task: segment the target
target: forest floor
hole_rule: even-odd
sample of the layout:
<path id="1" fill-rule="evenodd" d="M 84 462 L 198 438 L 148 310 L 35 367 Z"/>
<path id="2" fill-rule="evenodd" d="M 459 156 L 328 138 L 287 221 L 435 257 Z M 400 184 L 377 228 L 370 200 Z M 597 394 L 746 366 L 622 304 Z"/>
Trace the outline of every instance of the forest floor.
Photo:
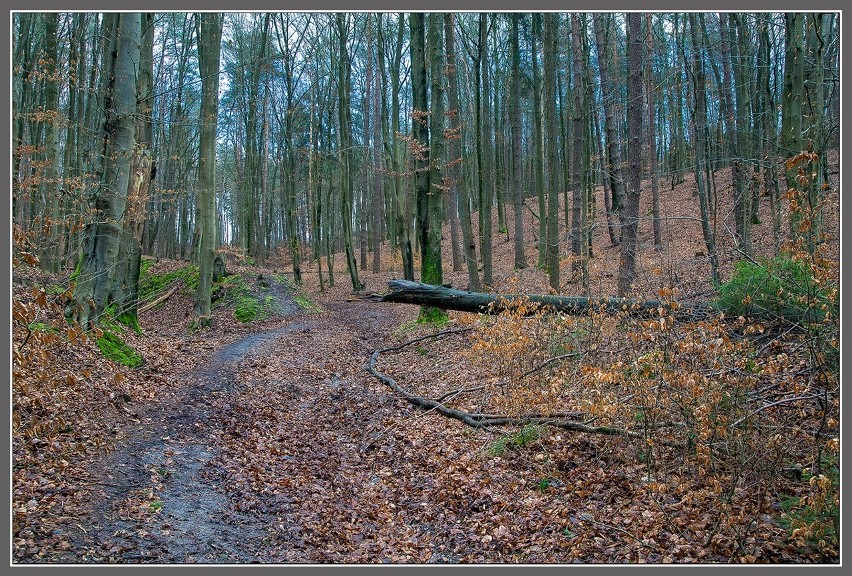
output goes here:
<path id="1" fill-rule="evenodd" d="M 476 315 L 450 312 L 447 326 L 418 325 L 416 306 L 371 302 L 353 293 L 339 254 L 334 287 L 320 291 L 315 263 L 306 264 L 302 291 L 273 289 L 272 315 L 249 323 L 236 322 L 232 306 L 216 306 L 211 329 L 191 332 L 192 292 L 185 290 L 139 316 L 143 335 L 127 332 L 125 338 L 146 360 L 140 368 L 124 369 L 100 357 L 93 341 L 51 348 L 15 373 L 13 429 L 13 563 L 589 563 L 833 563 L 839 560 L 839 547 L 792 536 L 781 505 L 784 495 L 806 495 L 808 482 L 779 478 L 757 485 L 744 476 L 727 491 L 711 485 L 731 479 L 720 471 L 715 476 L 672 450 L 658 449 L 659 468 L 653 473 L 634 439 L 545 427 L 477 429 L 414 406 L 364 370 L 372 352 L 443 331 L 443 335 L 379 358 L 378 369 L 425 397 L 464 396 L 463 409 L 515 413 L 529 397 L 500 397 L 500 375 L 486 365 L 503 360 L 477 351 L 489 338 L 465 331 L 489 327 Z M 677 286 L 685 299 L 702 300 L 711 296 L 698 224 L 674 219 L 665 227 L 665 250 L 649 249 L 649 225 L 640 235 L 642 258 L 636 292 L 649 297 L 665 286 Z M 534 267 L 513 270 L 509 233 L 495 234 L 495 290 L 534 293 L 547 292 L 547 275 Z M 592 295 L 612 295 L 618 248 L 608 247 L 603 228 L 596 233 Z M 667 216 L 696 217 L 688 182 L 663 196 Z M 23 268 L 15 271 L 14 296 L 22 301 L 53 279 Z M 229 263 L 255 289 L 261 279 L 280 278 L 286 264 L 270 261 L 265 268 Z M 400 275 L 398 259 L 383 253 L 382 273 L 361 272 L 369 291 L 381 292 L 387 280 Z M 776 353 L 797 361 L 797 341 L 778 341 Z M 577 293 L 568 262 L 564 263 L 564 293 Z M 19 351 L 36 347 L 22 331 L 12 338 Z M 755 235 L 765 251 L 772 238 L 765 222 Z M 462 270 L 444 275 L 458 287 L 467 284 Z M 830 234 L 838 231 L 839 213 L 826 219 Z M 155 265 L 161 271 L 186 265 L 165 260 Z M 735 254 L 722 261 L 725 276 L 730 276 Z M 536 223 L 524 222 L 533 247 Z M 490 397 L 473 389 L 487 382 Z M 515 318 L 522 331 L 530 326 Z"/>

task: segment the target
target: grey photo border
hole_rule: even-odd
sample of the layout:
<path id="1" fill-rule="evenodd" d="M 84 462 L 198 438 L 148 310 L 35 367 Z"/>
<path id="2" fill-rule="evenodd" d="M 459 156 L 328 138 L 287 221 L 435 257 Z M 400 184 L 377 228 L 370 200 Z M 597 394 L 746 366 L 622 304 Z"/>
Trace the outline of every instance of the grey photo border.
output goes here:
<path id="1" fill-rule="evenodd" d="M 309 6 L 289 0 L 255 0 L 246 4 L 225 0 L 155 0 L 121 3 L 103 0 L 66 1 L 52 0 L 15 0 L 7 3 L 7 21 L 3 32 L 10 46 L 12 13 L 19 11 L 221 11 L 230 12 L 297 11 L 408 12 L 413 11 L 524 12 L 547 11 L 651 11 L 674 12 L 703 11 L 802 11 L 803 3 L 786 0 L 739 2 L 731 0 L 694 1 L 654 0 L 642 3 L 619 0 L 558 2 L 553 0 L 529 0 L 521 5 L 505 0 L 474 2 L 467 0 L 431 0 L 428 5 L 410 0 L 361 0 L 354 2 L 339 0 L 314 0 Z M 7 231 L 3 241 L 9 258 L 8 279 L 5 288 L 10 307 L 2 312 L 9 328 L 6 334 L 9 353 L 3 357 L 5 372 L 10 378 L 9 392 L 4 398 L 6 421 L 3 431 L 7 447 L 7 473 L 4 477 L 7 497 L 3 503 L 8 521 L 4 526 L 8 544 L 9 571 L 13 573 L 43 574 L 62 570 L 64 574 L 86 574 L 99 571 L 145 573 L 272 573 L 330 573 L 367 574 L 383 570 L 413 572 L 424 570 L 446 572 L 564 574 L 566 570 L 607 574 L 626 570 L 639 574 L 692 570 L 774 574 L 778 570 L 801 570 L 801 565 L 760 566 L 698 565 L 628 566 L 506 565 L 453 565 L 449 566 L 421 565 L 189 565 L 25 565 L 12 563 L 11 528 L 11 250 L 11 169 L 10 165 Z M 6 156 L 11 163 L 11 49 L 5 79 L 10 111 L 4 116 L 4 126 L 10 136 L 6 143 Z M 815 0 L 806 4 L 806 11 L 823 11 L 842 12 L 842 1 Z M 841 531 L 841 563 L 837 565 L 805 566 L 809 571 L 843 570 L 842 553 L 847 539 Z M 846 219 L 841 194 L 841 259 L 851 236 L 842 233 Z M 841 61 L 841 89 L 848 63 L 849 59 Z M 845 122 L 841 119 L 841 166 L 845 141 L 843 129 Z M 848 433 L 841 428 L 841 458 Z M 846 271 L 841 264 L 841 288 L 847 279 Z M 841 353 L 841 382 L 847 371 Z M 842 327 L 845 315 L 841 306 L 841 344 L 845 332 Z M 841 402 L 842 417 L 851 411 Z M 842 499 L 841 512 L 847 508 L 846 501 Z"/>

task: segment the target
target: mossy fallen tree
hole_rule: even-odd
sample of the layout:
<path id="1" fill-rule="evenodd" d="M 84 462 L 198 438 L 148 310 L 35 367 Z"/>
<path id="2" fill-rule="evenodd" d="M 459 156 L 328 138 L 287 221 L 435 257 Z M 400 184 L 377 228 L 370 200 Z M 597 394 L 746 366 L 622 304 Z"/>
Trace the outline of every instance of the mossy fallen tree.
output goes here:
<path id="1" fill-rule="evenodd" d="M 699 319 L 717 311 L 712 304 L 698 304 L 687 307 L 671 302 L 653 299 L 649 300 L 642 300 L 630 298 L 607 298 L 599 299 L 577 296 L 509 294 L 473 292 L 460 290 L 445 286 L 433 285 L 399 279 L 388 281 L 389 293 L 371 295 L 372 301 L 414 304 L 452 310 L 477 313 L 497 313 L 516 308 L 519 302 L 531 302 L 540 306 L 525 306 L 523 312 L 530 315 L 535 314 L 543 307 L 545 312 L 560 313 L 575 315 L 587 314 L 591 311 L 599 311 L 611 314 L 622 312 L 639 315 L 658 316 L 662 313 L 674 313 L 678 319 Z"/>

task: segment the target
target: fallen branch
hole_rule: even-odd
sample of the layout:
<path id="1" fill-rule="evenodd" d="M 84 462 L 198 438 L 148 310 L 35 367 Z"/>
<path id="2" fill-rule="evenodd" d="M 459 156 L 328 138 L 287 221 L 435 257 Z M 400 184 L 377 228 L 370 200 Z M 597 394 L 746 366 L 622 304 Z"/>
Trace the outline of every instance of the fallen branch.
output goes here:
<path id="1" fill-rule="evenodd" d="M 153 308 L 167 300 L 176 293 L 177 293 L 181 286 L 181 283 L 177 283 L 169 290 L 165 293 L 158 297 L 154 300 L 144 305 L 138 309 L 137 315 L 145 312 Z"/>
<path id="2" fill-rule="evenodd" d="M 426 398 L 406 390 L 391 377 L 377 370 L 376 366 L 379 356 L 384 353 L 397 351 L 422 340 L 468 331 L 468 329 L 446 331 L 413 339 L 404 343 L 374 351 L 364 369 L 373 376 L 396 392 L 412 404 L 430 411 L 435 411 L 446 417 L 458 420 L 474 428 L 487 428 L 493 426 L 505 426 L 510 425 L 521 426 L 531 424 L 547 425 L 572 431 L 603 435 L 622 436 L 638 439 L 645 438 L 641 433 L 613 427 L 593 426 L 568 418 L 564 414 L 554 415 L 535 415 L 524 417 L 511 417 L 507 415 L 497 415 L 475 414 L 447 407 L 442 402 Z M 677 447 L 684 447 L 681 443 L 661 441 L 660 444 Z"/>

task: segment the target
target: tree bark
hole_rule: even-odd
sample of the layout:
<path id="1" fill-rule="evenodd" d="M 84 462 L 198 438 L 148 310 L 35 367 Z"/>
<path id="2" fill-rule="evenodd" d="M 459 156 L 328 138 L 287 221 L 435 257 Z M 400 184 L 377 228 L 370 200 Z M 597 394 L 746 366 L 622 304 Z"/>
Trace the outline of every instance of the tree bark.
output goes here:
<path id="1" fill-rule="evenodd" d="M 213 272 L 216 244 L 215 168 L 216 164 L 216 137 L 218 118 L 218 101 L 220 50 L 223 27 L 222 14 L 205 12 L 196 16 L 201 20 L 198 30 L 198 45 L 199 71 L 202 83 L 202 97 L 200 117 L 200 132 L 198 182 L 199 242 L 199 278 L 195 298 L 194 311 L 198 324 L 205 325 L 210 323 Z"/>
<path id="2" fill-rule="evenodd" d="M 573 62 L 573 107 L 571 129 L 571 184 L 572 190 L 571 235 L 572 251 L 576 260 L 571 268 L 580 271 L 583 290 L 588 290 L 589 281 L 588 274 L 588 240 L 587 235 L 588 203 L 584 189 L 586 174 L 584 169 L 585 157 L 585 116 L 586 112 L 585 99 L 584 72 L 585 65 L 583 45 L 584 20 L 581 24 L 581 14 L 571 13 L 572 56 Z"/>
<path id="3" fill-rule="evenodd" d="M 478 153 L 480 182 L 479 189 L 479 220 L 480 252 L 482 260 L 483 283 L 487 286 L 493 285 L 492 230 L 492 216 L 494 189 L 493 154 L 492 148 L 493 136 L 493 127 L 491 117 L 491 95 L 487 24 L 488 14 L 480 12 L 477 70 L 477 84 L 481 79 L 482 85 L 481 92 L 477 92 L 478 135 L 480 148 Z"/>
<path id="4" fill-rule="evenodd" d="M 514 268 L 521 269 L 528 267 L 524 252 L 523 203 L 524 199 L 523 180 L 523 169 L 521 153 L 522 130 L 520 108 L 520 61 L 519 26 L 520 14 L 514 13 L 511 17 L 511 78 L 509 104 L 512 156 L 512 175 L 514 210 Z"/>
<path id="5" fill-rule="evenodd" d="M 624 225 L 618 275 L 618 294 L 622 297 L 629 293 L 636 276 L 635 264 L 637 248 L 638 222 L 641 179 L 642 131 L 642 69 L 643 47 L 641 28 L 641 14 L 634 12 L 627 15 L 628 95 L 628 127 L 629 141 L 628 145 L 629 185 L 626 199 Z"/>
<path id="6" fill-rule="evenodd" d="M 426 141 L 428 173 L 428 188 L 425 196 L 424 213 L 420 215 L 421 231 L 421 277 L 424 282 L 440 284 L 443 280 L 442 249 L 442 237 L 443 202 L 445 183 L 444 175 L 445 149 L 444 128 L 445 124 L 443 18 L 440 14 L 430 14 L 428 18 L 429 56 L 431 83 L 429 110 L 429 128 Z M 424 88 L 421 103 L 426 105 L 426 92 Z M 425 73 L 422 84 L 425 89 Z"/>
<path id="7" fill-rule="evenodd" d="M 339 154 L 341 179 L 340 184 L 342 209 L 344 249 L 353 290 L 358 291 L 364 288 L 360 280 L 353 250 L 352 229 L 353 190 L 351 172 L 351 128 L 350 91 L 350 60 L 347 47 L 347 15 L 337 12 L 336 17 L 339 50 L 337 71 L 338 81 L 338 104 L 340 143 Z"/>
<path id="8" fill-rule="evenodd" d="M 550 285 L 553 290 L 560 292 L 559 241 L 558 224 L 559 220 L 558 199 L 558 159 L 557 148 L 558 144 L 556 88 L 556 71 L 558 22 L 555 13 L 545 13 L 543 22 L 544 92 L 543 100 L 544 112 L 544 135 L 546 155 L 547 191 L 547 233 L 546 237 L 547 249 L 546 260 Z"/>
<path id="9" fill-rule="evenodd" d="M 603 312 L 609 314 L 626 313 L 659 318 L 663 314 L 674 313 L 678 318 L 685 319 L 700 318 L 714 310 L 712 304 L 673 307 L 670 303 L 658 300 L 640 300 L 632 298 L 606 298 L 598 299 L 581 296 L 506 294 L 471 292 L 438 285 L 432 285 L 399 279 L 388 281 L 389 292 L 370 296 L 370 301 L 410 304 L 475 313 L 499 313 L 507 311 L 520 310 L 525 315 L 535 315 L 543 308 L 546 313 L 561 313 L 571 315 L 580 315 L 592 312 Z M 518 303 L 534 303 L 519 308 Z"/>
<path id="10" fill-rule="evenodd" d="M 449 139 L 449 182 L 451 193 L 457 197 L 458 214 L 462 235 L 464 260 L 468 275 L 468 282 L 471 290 L 480 290 L 480 283 L 476 250 L 476 242 L 472 228 L 469 190 L 462 180 L 462 165 L 464 161 L 462 152 L 463 126 L 461 122 L 458 91 L 457 64 L 455 45 L 455 15 L 447 12 L 444 17 L 445 45 L 447 60 L 447 92 L 449 109 L 447 113 L 450 120 Z"/>
<path id="11" fill-rule="evenodd" d="M 58 13 L 45 13 L 44 18 L 44 73 L 45 97 L 44 106 L 46 113 L 44 123 L 44 178 L 43 195 L 45 199 L 45 210 L 43 214 L 41 246 L 42 251 L 41 268 L 50 273 L 58 273 L 60 267 L 59 248 L 61 229 L 61 209 L 60 196 L 62 188 L 59 170 L 59 134 L 62 121 L 59 108 L 59 56 L 57 40 L 58 28 Z"/>
<path id="12" fill-rule="evenodd" d="M 75 290 L 71 314 L 83 328 L 89 328 L 110 305 L 115 305 L 114 316 L 125 316 L 128 322 L 135 322 L 141 249 L 137 240 L 123 226 L 134 143 L 135 123 L 134 115 L 137 107 L 136 82 L 141 45 L 141 15 L 137 13 L 120 13 L 116 19 L 116 27 L 106 33 L 115 35 L 116 41 L 110 64 L 112 74 L 102 104 L 107 116 L 104 132 L 103 174 L 94 200 L 95 218 L 86 228 L 79 280 Z"/>
<path id="13" fill-rule="evenodd" d="M 653 53 L 654 41 L 652 15 L 647 14 L 647 44 L 649 48 L 649 55 L 646 66 L 646 76 L 648 111 L 648 128 L 647 132 L 649 169 L 651 180 L 652 206 L 653 230 L 654 247 L 658 251 L 662 250 L 662 241 L 659 184 L 659 176 L 657 168 L 656 116 L 656 94 L 653 70 Z"/>
<path id="14" fill-rule="evenodd" d="M 542 35 L 541 13 L 533 13 L 532 18 L 531 47 L 531 54 L 533 78 L 533 113 L 532 117 L 534 136 L 534 151 L 533 168 L 535 175 L 535 185 L 538 202 L 539 214 L 538 268 L 543 269 L 547 267 L 547 210 L 544 174 L 544 155 L 542 117 L 541 74 L 538 63 L 540 51 L 538 46 Z"/>

